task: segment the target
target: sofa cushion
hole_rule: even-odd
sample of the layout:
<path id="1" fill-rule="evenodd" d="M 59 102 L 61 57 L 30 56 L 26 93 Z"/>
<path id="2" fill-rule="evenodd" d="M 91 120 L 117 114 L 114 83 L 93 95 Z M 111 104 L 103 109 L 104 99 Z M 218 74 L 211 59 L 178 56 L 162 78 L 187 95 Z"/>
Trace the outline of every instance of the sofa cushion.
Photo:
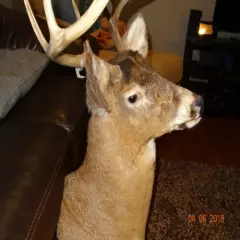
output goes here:
<path id="1" fill-rule="evenodd" d="M 13 51 L 6 49 L 7 50 L 0 49 L 0 119 L 4 118 L 6 115 L 15 104 L 19 98 L 23 97 L 33 86 L 48 62 L 48 58 L 42 53 L 25 49 L 21 49 Z"/>
<path id="2" fill-rule="evenodd" d="M 0 126 L 0 222 L 0 239 L 6 239 L 10 240 L 21 239 L 51 239 L 53 233 L 57 222 L 63 188 L 63 183 L 66 172 L 66 166 L 63 166 L 68 163 L 66 156 L 66 151 L 68 144 L 68 138 L 69 134 L 62 128 L 53 124 L 15 120 L 6 120 L 4 119 Z M 52 214 L 48 214 L 49 210 Z"/>

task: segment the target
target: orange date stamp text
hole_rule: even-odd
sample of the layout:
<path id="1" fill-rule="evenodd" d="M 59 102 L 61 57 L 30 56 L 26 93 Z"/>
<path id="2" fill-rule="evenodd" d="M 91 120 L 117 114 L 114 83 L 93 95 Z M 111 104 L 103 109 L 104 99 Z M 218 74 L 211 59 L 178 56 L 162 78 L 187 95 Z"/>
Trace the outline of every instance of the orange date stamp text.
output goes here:
<path id="1" fill-rule="evenodd" d="M 223 224 L 225 220 L 225 215 L 223 214 L 214 213 L 212 214 L 208 214 L 202 213 L 204 214 L 189 214 L 187 217 L 187 221 L 188 223 L 197 224 Z"/>

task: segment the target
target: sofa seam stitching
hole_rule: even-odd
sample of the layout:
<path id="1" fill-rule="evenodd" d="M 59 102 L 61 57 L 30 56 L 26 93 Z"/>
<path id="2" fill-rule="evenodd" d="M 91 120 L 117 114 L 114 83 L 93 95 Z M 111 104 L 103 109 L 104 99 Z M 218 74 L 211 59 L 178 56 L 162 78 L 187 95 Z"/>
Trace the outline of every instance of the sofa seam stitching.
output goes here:
<path id="1" fill-rule="evenodd" d="M 69 134 L 67 133 L 64 143 L 64 148 L 63 148 L 58 161 L 55 167 L 51 178 L 50 179 L 46 189 L 40 202 L 38 207 L 31 224 L 26 237 L 25 240 L 29 239 L 29 236 L 31 240 L 32 238 L 37 226 L 38 226 L 39 218 L 41 217 L 42 213 L 45 208 L 46 203 L 48 199 L 53 185 L 55 181 L 63 159 L 63 153 L 65 152 L 67 139 Z M 35 223 L 37 219 L 37 223 L 34 228 L 32 233 L 31 235 L 31 231 L 34 225 L 34 221 Z M 39 217 L 38 215 L 39 212 Z"/>

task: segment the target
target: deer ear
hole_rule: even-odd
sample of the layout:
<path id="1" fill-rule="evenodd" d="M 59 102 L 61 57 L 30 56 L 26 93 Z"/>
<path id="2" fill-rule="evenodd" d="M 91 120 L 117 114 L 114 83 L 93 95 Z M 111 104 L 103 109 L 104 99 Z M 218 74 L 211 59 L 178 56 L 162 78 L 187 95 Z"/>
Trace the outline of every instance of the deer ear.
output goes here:
<path id="1" fill-rule="evenodd" d="M 145 58 L 147 57 L 148 53 L 148 40 L 146 23 L 145 22 L 142 14 L 141 13 L 137 13 L 139 14 L 136 14 L 130 22 L 129 22 L 127 30 L 122 39 L 124 43 L 124 44 L 128 50 L 136 51 L 140 54 Z"/>
<path id="2" fill-rule="evenodd" d="M 93 113 L 97 113 L 110 112 L 111 110 L 107 100 L 108 100 L 108 91 L 107 91 L 110 81 L 111 73 L 114 67 L 115 66 L 111 65 L 95 55 L 92 51 L 88 41 L 84 44 L 84 50 L 86 54 L 86 74 L 87 80 L 86 85 L 87 99 L 87 103 L 89 110 Z"/>

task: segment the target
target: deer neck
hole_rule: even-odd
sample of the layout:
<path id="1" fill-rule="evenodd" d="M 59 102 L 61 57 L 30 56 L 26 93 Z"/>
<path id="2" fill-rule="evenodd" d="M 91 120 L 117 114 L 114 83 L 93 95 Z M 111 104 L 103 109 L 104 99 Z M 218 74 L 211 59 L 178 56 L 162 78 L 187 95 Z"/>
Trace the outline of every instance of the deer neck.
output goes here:
<path id="1" fill-rule="evenodd" d="M 70 193 L 77 192 L 79 196 L 86 196 L 85 200 L 82 202 L 77 199 L 73 201 L 71 200 L 69 204 L 74 204 L 80 209 L 88 209 L 85 218 L 93 219 L 88 227 L 92 230 L 93 224 L 96 234 L 102 233 L 102 229 L 106 229 L 105 233 L 110 233 L 115 237 L 112 239 L 144 239 L 146 225 L 152 193 L 153 181 L 154 181 L 155 151 L 154 147 L 147 141 L 148 140 L 136 131 L 130 130 L 127 125 L 123 125 L 122 121 L 117 122 L 109 116 L 104 117 L 92 116 L 90 119 L 88 129 L 88 144 L 86 157 L 82 166 L 74 173 L 69 176 L 73 180 L 67 179 L 72 183 L 68 185 L 70 189 L 64 191 Z M 108 239 L 104 235 L 101 239 Z M 105 219 L 111 219 L 110 223 Z M 79 222 L 84 221 L 80 218 Z M 93 218 L 88 216 L 96 216 Z"/>
<path id="2" fill-rule="evenodd" d="M 125 122 L 120 120 L 116 120 L 108 116 L 92 116 L 89 123 L 88 138 L 88 146 L 87 157 L 86 161 L 91 161 L 92 160 L 96 163 L 96 159 L 102 162 L 100 163 L 106 165 L 112 164 L 116 166 L 116 162 L 114 158 L 121 159 L 121 163 L 129 166 L 135 168 L 142 168 L 147 167 L 155 163 L 155 144 L 153 139 L 150 139 L 143 134 L 140 129 L 135 129 L 129 124 Z"/>

